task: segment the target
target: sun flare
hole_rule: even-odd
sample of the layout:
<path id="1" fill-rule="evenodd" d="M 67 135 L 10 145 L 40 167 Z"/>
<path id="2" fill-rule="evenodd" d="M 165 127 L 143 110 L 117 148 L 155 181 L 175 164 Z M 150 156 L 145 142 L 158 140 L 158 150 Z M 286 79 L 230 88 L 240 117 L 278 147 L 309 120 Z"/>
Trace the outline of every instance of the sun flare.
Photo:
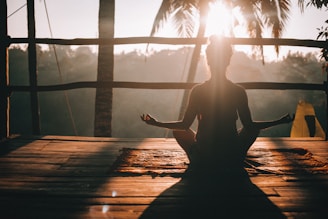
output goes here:
<path id="1" fill-rule="evenodd" d="M 223 4 L 219 2 L 210 5 L 210 8 L 207 19 L 206 36 L 215 35 L 231 36 L 232 34 L 234 21 L 233 20 L 234 18 L 233 11 L 228 8 Z"/>

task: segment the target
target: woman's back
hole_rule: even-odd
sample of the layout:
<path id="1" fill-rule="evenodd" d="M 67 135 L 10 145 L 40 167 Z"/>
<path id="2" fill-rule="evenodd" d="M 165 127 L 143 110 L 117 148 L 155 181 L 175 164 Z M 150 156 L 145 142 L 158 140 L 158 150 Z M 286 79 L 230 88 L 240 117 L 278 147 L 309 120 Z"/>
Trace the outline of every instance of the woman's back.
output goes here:
<path id="1" fill-rule="evenodd" d="M 192 94 L 193 96 L 190 98 L 195 98 L 194 104 L 197 109 L 198 127 L 196 138 L 197 142 L 201 144 L 203 143 L 229 141 L 229 139 L 234 139 L 237 135 L 236 121 L 238 118 L 238 105 L 242 97 L 241 93 L 244 92 L 243 88 L 236 85 L 229 81 L 227 81 L 219 87 L 214 87 L 208 82 L 195 88 Z"/>

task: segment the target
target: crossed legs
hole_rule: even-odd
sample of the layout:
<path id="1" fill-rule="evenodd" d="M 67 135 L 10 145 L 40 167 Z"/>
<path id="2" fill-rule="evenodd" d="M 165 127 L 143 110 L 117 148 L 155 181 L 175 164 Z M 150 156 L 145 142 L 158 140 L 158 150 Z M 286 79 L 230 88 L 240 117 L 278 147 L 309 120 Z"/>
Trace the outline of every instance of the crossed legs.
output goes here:
<path id="1" fill-rule="evenodd" d="M 194 131 L 190 129 L 186 130 L 173 130 L 173 135 L 175 138 L 177 142 L 185 152 L 186 153 L 189 160 L 190 162 L 191 160 L 191 153 L 193 145 L 195 145 L 195 135 L 196 135 Z M 246 128 L 241 128 L 238 132 L 238 137 L 237 135 L 239 146 L 243 148 L 240 148 L 245 156 L 246 156 L 247 152 L 252 145 L 255 141 L 259 134 L 260 130 L 256 129 L 250 130 L 244 129 Z"/>
<path id="2" fill-rule="evenodd" d="M 265 122 L 254 122 L 256 123 L 255 128 L 241 128 L 238 132 L 237 140 L 238 144 L 237 146 L 241 147 L 242 153 L 244 157 L 246 156 L 247 152 L 257 138 L 259 134 L 261 129 L 265 129 L 276 125 L 287 123 L 293 121 L 294 117 L 292 117 L 288 114 L 287 114 L 282 117 L 276 120 Z M 189 161 L 191 161 L 191 154 L 192 146 L 195 145 L 195 135 L 196 135 L 194 131 L 190 129 L 186 130 L 173 130 L 173 135 L 178 143 L 186 153 L 188 157 Z"/>
<path id="3" fill-rule="evenodd" d="M 186 153 L 189 160 L 190 162 L 191 160 L 191 153 L 192 147 L 195 143 L 195 135 L 196 135 L 194 131 L 190 129 L 186 130 L 173 130 L 173 135 L 175 138 L 177 142 L 185 152 Z"/>

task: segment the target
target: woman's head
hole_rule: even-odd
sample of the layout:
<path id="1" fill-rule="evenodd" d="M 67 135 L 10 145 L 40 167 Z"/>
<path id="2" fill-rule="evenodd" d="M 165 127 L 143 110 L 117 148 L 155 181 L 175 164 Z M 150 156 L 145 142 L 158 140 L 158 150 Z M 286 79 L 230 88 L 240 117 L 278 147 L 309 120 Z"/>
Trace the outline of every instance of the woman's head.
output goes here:
<path id="1" fill-rule="evenodd" d="M 207 62 L 210 68 L 213 77 L 213 74 L 219 74 L 217 73 L 225 74 L 225 69 L 229 66 L 231 57 L 232 55 L 232 47 L 230 41 L 226 38 L 214 35 L 209 38 L 209 43 L 207 47 L 206 52 Z"/>

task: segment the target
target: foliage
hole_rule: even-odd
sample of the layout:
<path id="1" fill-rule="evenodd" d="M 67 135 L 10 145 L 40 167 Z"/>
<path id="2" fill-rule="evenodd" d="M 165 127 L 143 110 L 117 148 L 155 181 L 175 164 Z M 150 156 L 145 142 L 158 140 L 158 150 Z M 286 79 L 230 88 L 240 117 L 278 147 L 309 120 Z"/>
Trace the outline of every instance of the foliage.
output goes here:
<path id="1" fill-rule="evenodd" d="M 319 9 L 323 8 L 324 7 L 328 8 L 328 0 L 307 0 L 307 2 L 304 1 L 306 0 L 299 0 L 298 3 L 301 10 L 304 11 L 305 5 L 306 7 L 310 6 L 313 6 L 318 8 Z"/>
<path id="2" fill-rule="evenodd" d="M 273 37 L 280 37 L 283 29 L 288 18 L 288 14 L 290 10 L 290 1 L 286 0 L 273 1 L 269 0 L 253 1 L 244 1 L 222 1 L 226 4 L 231 6 L 231 9 L 238 7 L 244 16 L 247 26 L 248 31 L 251 37 L 261 37 L 264 27 L 271 27 Z M 204 1 L 194 0 L 177 0 L 167 1 L 163 0 L 160 8 L 154 21 L 153 28 L 150 35 L 154 35 L 168 20 L 170 16 L 173 16 L 178 32 L 180 36 L 190 37 L 192 36 L 196 20 L 195 17 L 199 16 L 199 12 L 202 4 L 207 4 L 209 9 L 209 5 L 216 2 L 216 0 L 208 0 Z M 185 30 L 187 31 L 180 31 Z"/>
<path id="3" fill-rule="evenodd" d="M 167 131 L 159 128 L 146 126 L 139 121 L 139 114 L 148 112 L 164 120 L 172 120 L 177 118 L 183 90 L 115 89 L 113 104 L 113 137 L 167 137 Z M 260 62 L 251 59 L 243 53 L 237 51 L 232 59 L 229 76 L 233 82 L 265 81 L 280 82 L 321 83 L 322 79 L 320 65 L 315 54 L 288 54 L 283 61 L 268 63 L 264 66 Z M 119 81 L 160 82 L 179 82 L 185 80 L 185 64 L 189 61 L 192 50 L 187 47 L 176 50 L 164 50 L 155 52 L 144 61 L 144 56 L 137 51 L 115 56 L 115 79 Z M 287 112 L 293 113 L 299 99 L 304 99 L 314 104 L 320 121 L 324 124 L 325 112 L 325 95 L 319 92 L 305 91 L 267 91 L 249 90 L 250 105 L 254 119 L 258 120 L 275 118 Z M 96 81 L 97 54 L 92 52 L 89 47 L 79 47 L 73 51 L 69 46 L 58 46 L 57 53 L 63 76 L 63 83 L 78 81 Z M 39 92 L 41 124 L 41 134 L 64 135 L 70 135 L 74 134 L 63 91 L 56 92 Z M 93 128 L 95 96 L 95 89 L 78 89 L 67 91 L 76 125 L 78 130 L 78 134 L 84 136 L 93 136 Z M 31 134 L 31 121 L 29 99 L 29 94 L 22 92 L 13 92 L 11 99 L 11 133 Z M 27 51 L 17 47 L 9 50 L 10 85 L 28 85 Z M 60 83 L 54 55 L 52 50 L 42 50 L 38 47 L 38 85 L 47 85 Z M 289 136 L 289 126 L 284 126 L 264 131 L 263 136 Z M 196 78 L 197 83 L 207 80 L 205 60 L 201 59 Z"/>
<path id="4" fill-rule="evenodd" d="M 305 0 L 299 0 L 298 3 L 301 10 L 303 12 L 306 4 L 306 7 L 311 6 L 315 7 L 319 9 L 326 8 L 327 11 L 328 9 L 328 0 L 308 0 L 306 3 Z M 317 40 L 320 39 L 328 40 L 328 26 L 321 26 L 321 27 L 316 29 L 318 30 Z M 321 53 L 321 58 L 322 58 L 326 61 L 328 61 L 328 48 L 322 48 Z M 325 23 L 326 25 L 328 24 L 328 20 L 326 20 Z M 326 68 L 326 66 L 323 66 L 323 68 Z"/>

